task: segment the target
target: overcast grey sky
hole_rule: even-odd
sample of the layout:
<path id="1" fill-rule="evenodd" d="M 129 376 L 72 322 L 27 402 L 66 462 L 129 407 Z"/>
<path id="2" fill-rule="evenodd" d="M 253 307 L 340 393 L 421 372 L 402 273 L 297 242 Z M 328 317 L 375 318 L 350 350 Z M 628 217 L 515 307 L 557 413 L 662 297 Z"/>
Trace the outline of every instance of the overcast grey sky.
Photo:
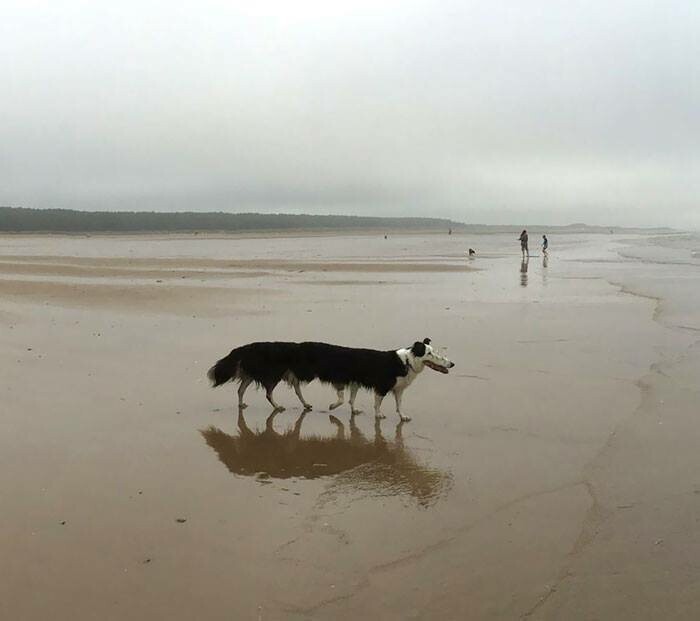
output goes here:
<path id="1" fill-rule="evenodd" d="M 3 1 L 0 12 L 0 205 L 91 209 L 277 211 L 354 214 L 444 216 L 468 222 L 564 224 L 574 222 L 700 227 L 700 4 L 697 0 L 413 1 L 404 0 L 195 2 Z"/>

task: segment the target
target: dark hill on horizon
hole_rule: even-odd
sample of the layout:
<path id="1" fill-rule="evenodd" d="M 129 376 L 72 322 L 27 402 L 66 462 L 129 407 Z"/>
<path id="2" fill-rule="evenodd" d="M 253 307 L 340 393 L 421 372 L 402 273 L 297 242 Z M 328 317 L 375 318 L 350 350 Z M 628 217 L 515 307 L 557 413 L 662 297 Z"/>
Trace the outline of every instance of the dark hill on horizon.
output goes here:
<path id="1" fill-rule="evenodd" d="M 353 216 L 333 215 L 238 213 L 216 212 L 131 212 L 83 211 L 63 209 L 40 209 L 9 207 L 0 207 L 0 231 L 11 232 L 102 232 L 126 233 L 149 232 L 238 232 L 268 230 L 357 230 L 368 229 L 437 230 L 457 229 L 465 225 L 446 219 L 434 218 Z"/>
<path id="2" fill-rule="evenodd" d="M 270 213 L 186 212 L 83 211 L 66 209 L 40 209 L 16 207 L 0 207 L 0 232 L 17 233 L 155 233 L 226 232 L 230 233 L 264 231 L 360 231 L 364 230 L 411 231 L 447 231 L 451 229 L 456 233 L 496 233 L 517 232 L 524 228 L 540 232 L 554 231 L 575 233 L 650 232 L 666 233 L 673 230 L 666 228 L 632 228 L 612 226 L 592 226 L 580 223 L 563 226 L 537 225 L 502 225 L 468 224 L 442 218 L 355 216 Z"/>

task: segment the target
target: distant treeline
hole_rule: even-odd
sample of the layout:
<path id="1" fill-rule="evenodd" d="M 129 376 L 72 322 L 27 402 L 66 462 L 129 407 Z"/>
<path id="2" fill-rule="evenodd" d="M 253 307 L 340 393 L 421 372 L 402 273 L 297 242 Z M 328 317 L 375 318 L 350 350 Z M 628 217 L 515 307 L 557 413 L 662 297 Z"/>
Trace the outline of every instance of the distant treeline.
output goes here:
<path id="1" fill-rule="evenodd" d="M 450 228 L 458 228 L 463 225 L 449 220 L 436 218 L 403 218 L 327 215 L 205 212 L 112 212 L 0 207 L 0 231 L 11 232 L 113 232 L 118 233 L 141 232 L 186 232 L 209 231 L 239 232 L 261 230 L 308 230 L 361 229 L 446 230 Z"/>
<path id="2" fill-rule="evenodd" d="M 592 226 L 580 223 L 563 226 L 531 225 L 495 225 L 467 224 L 439 218 L 349 216 L 335 215 L 235 213 L 217 212 L 128 212 L 84 211 L 61 209 L 39 209 L 8 207 L 0 207 L 0 232 L 94 233 L 189 232 L 304 231 L 324 230 L 449 231 L 478 234 L 519 232 L 524 227 L 532 232 L 589 233 L 638 232 L 647 233 L 668 233 L 671 229 L 644 229 L 598 226 Z"/>

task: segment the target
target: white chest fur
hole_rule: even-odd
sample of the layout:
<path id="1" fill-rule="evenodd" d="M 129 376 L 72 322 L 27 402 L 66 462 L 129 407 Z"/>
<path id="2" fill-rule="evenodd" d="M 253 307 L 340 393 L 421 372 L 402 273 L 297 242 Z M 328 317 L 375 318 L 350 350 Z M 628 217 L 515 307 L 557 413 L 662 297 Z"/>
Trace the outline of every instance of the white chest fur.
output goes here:
<path id="1" fill-rule="evenodd" d="M 401 360 L 407 367 L 408 372 L 406 376 L 399 376 L 396 381 L 393 390 L 398 391 L 402 391 L 411 384 L 416 377 L 418 373 L 411 362 L 411 355 L 410 350 L 405 349 L 397 350 L 397 354 Z"/>
<path id="2" fill-rule="evenodd" d="M 417 374 L 410 370 L 409 370 L 408 374 L 402 377 L 398 377 L 395 384 L 393 389 L 401 391 L 410 385 L 415 378 Z"/>

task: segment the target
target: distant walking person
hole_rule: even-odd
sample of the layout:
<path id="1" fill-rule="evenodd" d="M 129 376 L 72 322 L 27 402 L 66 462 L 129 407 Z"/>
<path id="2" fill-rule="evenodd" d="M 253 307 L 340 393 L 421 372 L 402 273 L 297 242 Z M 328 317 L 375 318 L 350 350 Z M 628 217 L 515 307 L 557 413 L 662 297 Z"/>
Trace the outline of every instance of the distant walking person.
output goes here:
<path id="1" fill-rule="evenodd" d="M 548 254 L 548 240 L 546 236 L 547 235 L 543 235 L 542 249 L 543 255 L 547 256 Z"/>
<path id="2" fill-rule="evenodd" d="M 521 250 L 523 257 L 527 256 L 529 258 L 528 238 L 528 234 L 526 230 L 523 230 L 519 238 L 521 245 Z"/>

